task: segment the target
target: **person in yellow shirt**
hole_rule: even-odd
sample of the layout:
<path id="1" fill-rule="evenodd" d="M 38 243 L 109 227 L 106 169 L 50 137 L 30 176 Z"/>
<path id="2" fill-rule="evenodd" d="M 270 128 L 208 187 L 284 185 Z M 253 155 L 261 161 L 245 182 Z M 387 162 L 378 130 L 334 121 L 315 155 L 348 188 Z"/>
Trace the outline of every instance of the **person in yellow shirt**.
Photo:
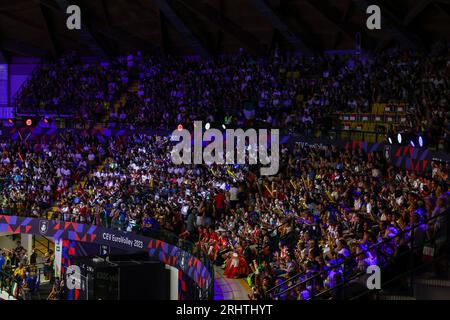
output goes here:
<path id="1" fill-rule="evenodd" d="M 24 265 L 21 262 L 18 267 L 15 270 L 13 274 L 14 277 L 18 277 L 23 278 L 25 276 L 26 272 Z"/>

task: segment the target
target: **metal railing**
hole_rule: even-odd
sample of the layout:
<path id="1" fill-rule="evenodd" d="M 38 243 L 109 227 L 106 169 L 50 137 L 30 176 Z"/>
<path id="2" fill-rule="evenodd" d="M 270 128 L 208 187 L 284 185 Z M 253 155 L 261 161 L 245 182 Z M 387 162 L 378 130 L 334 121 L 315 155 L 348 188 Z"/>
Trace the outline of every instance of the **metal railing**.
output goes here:
<path id="1" fill-rule="evenodd" d="M 295 219 L 290 219 L 277 226 L 272 228 L 266 227 L 267 228 L 262 228 L 263 231 L 267 232 L 267 234 L 275 243 L 279 243 L 280 240 L 284 237 L 288 235 L 289 234 L 281 234 L 280 229 L 287 226 L 291 225 L 292 227 L 294 224 Z M 263 261 L 264 247 L 264 243 L 263 238 L 266 234 L 261 233 L 260 237 L 258 238 L 257 245 L 257 255 L 256 255 L 258 266 Z M 295 232 L 293 227 L 291 231 L 291 232 Z M 275 237 L 271 235 L 275 233 Z"/>
<path id="2" fill-rule="evenodd" d="M 6 271 L 0 269 L 0 292 L 6 293 L 8 296 L 8 298 L 13 298 L 17 300 L 31 300 L 36 293 L 40 297 L 39 292 L 41 277 L 44 273 L 42 268 L 38 267 L 43 264 L 35 264 L 27 266 L 34 274 L 33 281 L 35 282 L 32 288 L 24 287 L 22 284 L 22 280 L 18 278 L 13 275 L 13 271 L 10 273 L 4 272 Z"/>
<path id="3" fill-rule="evenodd" d="M 16 280 L 12 275 L 0 269 L 0 292 L 3 292 L 7 294 L 9 298 L 13 297 L 15 299 L 21 299 L 20 295 L 20 291 L 21 283 Z M 16 293 L 12 291 L 16 290 L 14 289 L 17 289 Z"/>
<path id="4" fill-rule="evenodd" d="M 317 299 L 325 297 L 336 299 L 353 299 L 372 292 L 366 285 L 365 281 L 368 275 L 366 270 L 360 270 L 356 267 L 360 256 L 364 257 L 369 253 L 375 253 L 377 264 L 382 272 L 383 286 L 390 284 L 402 278 L 410 276 L 410 289 L 413 280 L 411 276 L 416 271 L 424 268 L 429 265 L 445 259 L 447 265 L 446 269 L 448 272 L 449 253 L 449 209 L 425 221 L 406 228 L 394 236 L 385 239 L 381 242 L 377 243 L 358 253 L 351 255 L 335 265 L 330 267 L 326 270 L 314 274 L 303 280 L 306 276 L 303 272 L 291 277 L 274 287 L 266 291 L 267 295 L 274 299 L 278 299 L 282 296 L 292 295 L 294 290 L 303 289 L 309 287 L 311 292 L 310 299 Z M 440 238 L 429 239 L 434 242 L 440 241 L 439 245 L 433 242 L 438 255 L 434 256 L 431 262 L 422 262 L 423 252 L 424 247 L 430 243 L 414 244 L 418 240 L 415 236 L 418 229 L 433 222 L 437 223 L 440 218 L 445 220 L 440 230 L 446 231 Z M 408 240 L 404 245 L 406 250 L 404 252 L 394 256 L 387 251 L 396 249 L 396 243 L 401 240 L 408 236 Z M 329 276 L 332 270 L 337 278 L 334 284 L 322 290 L 317 290 L 316 285 L 324 283 Z M 351 291 L 349 292 L 348 288 L 351 284 L 358 288 L 358 283 L 360 290 L 355 296 L 351 296 Z M 398 269 L 401 263 L 404 263 L 403 270 Z M 405 261 L 400 259 L 406 256 Z"/>
<path id="5" fill-rule="evenodd" d="M 43 242 L 37 239 L 37 236 L 34 236 L 33 239 L 33 248 L 37 251 L 44 255 L 49 251 L 50 247 L 50 243 L 52 243 L 52 241 L 47 238 L 43 236 L 39 236 L 45 241 Z M 38 244 L 46 249 L 46 252 L 44 252 L 37 247 L 36 244 Z"/>

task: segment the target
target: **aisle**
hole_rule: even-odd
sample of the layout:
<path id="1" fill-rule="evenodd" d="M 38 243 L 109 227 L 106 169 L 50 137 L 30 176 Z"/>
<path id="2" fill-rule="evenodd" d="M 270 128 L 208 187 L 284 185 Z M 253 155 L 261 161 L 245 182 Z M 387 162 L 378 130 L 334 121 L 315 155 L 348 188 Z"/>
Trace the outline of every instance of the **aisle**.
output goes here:
<path id="1" fill-rule="evenodd" d="M 214 268 L 215 275 L 214 288 L 214 300 L 249 300 L 248 295 L 251 291 L 248 285 L 244 279 L 229 279 L 223 276 L 224 269 L 216 266 Z"/>

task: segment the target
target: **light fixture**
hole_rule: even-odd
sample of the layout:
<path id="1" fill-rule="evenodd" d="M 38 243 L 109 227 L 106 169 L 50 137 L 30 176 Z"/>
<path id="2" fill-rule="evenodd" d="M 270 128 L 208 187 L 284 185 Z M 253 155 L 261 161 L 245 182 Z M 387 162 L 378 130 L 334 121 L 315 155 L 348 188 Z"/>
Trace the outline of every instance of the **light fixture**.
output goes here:
<path id="1" fill-rule="evenodd" d="M 419 136 L 418 140 L 420 148 L 421 147 L 423 147 L 423 145 L 424 145 L 422 136 Z"/>
<path id="2" fill-rule="evenodd" d="M 26 125 L 29 126 L 33 125 L 32 124 L 32 120 L 31 119 L 27 119 L 26 121 Z"/>
<path id="3" fill-rule="evenodd" d="M 402 137 L 401 133 L 398 133 L 397 138 L 398 143 L 401 144 L 402 142 Z"/>
<path id="4" fill-rule="evenodd" d="M 415 144 L 413 140 L 411 140 L 410 143 L 412 147 L 415 147 Z"/>
<path id="5" fill-rule="evenodd" d="M 182 124 L 179 124 L 177 128 L 179 130 L 177 131 L 182 131 L 183 129 L 183 128 Z"/>
<path id="6" fill-rule="evenodd" d="M 390 144 L 393 144 L 392 138 L 390 137 L 388 137 L 388 140 Z"/>
<path id="7" fill-rule="evenodd" d="M 208 123 L 210 122 L 206 123 L 205 128 L 207 130 L 211 129 L 210 128 L 210 123 Z"/>

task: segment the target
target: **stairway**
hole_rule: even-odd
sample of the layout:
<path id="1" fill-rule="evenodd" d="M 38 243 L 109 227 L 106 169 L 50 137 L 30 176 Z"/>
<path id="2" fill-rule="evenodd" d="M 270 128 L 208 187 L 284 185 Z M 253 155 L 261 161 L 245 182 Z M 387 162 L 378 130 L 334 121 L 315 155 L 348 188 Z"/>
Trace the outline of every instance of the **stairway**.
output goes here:
<path id="1" fill-rule="evenodd" d="M 409 295 L 382 293 L 378 294 L 378 300 L 450 300 L 450 280 L 431 279 L 423 278 L 418 278 L 413 281 L 413 296 Z"/>
<path id="2" fill-rule="evenodd" d="M 128 93 L 137 93 L 139 84 L 140 83 L 136 80 L 131 83 L 131 84 L 128 89 L 127 92 L 123 93 L 120 99 L 116 100 L 113 105 L 108 111 L 103 118 L 102 117 L 101 123 L 95 125 L 96 130 L 104 127 L 104 124 L 108 124 L 110 120 L 110 116 L 113 112 L 117 114 L 118 114 L 119 104 L 125 105 Z"/>
<path id="3" fill-rule="evenodd" d="M 35 235 L 33 239 L 33 246 L 38 256 L 42 257 L 47 253 L 49 249 L 55 251 L 55 245 L 54 241 L 50 238 L 45 237 L 41 235 Z"/>
<path id="4" fill-rule="evenodd" d="M 378 296 L 378 300 L 450 300 L 450 280 L 437 278 L 435 272 L 429 270 L 426 272 L 424 272 L 419 275 L 414 276 L 412 280 L 412 294 L 395 293 L 381 290 Z M 450 267 L 447 272 L 448 277 L 450 274 Z M 411 278 L 409 278 L 407 283 L 411 283 Z M 446 270 L 445 268 L 442 270 Z M 445 271 L 444 276 L 445 278 Z"/>
<path id="5" fill-rule="evenodd" d="M 58 212 L 59 208 L 59 205 L 63 204 L 68 201 L 70 195 L 76 194 L 81 186 L 83 188 L 86 182 L 88 176 L 84 176 L 80 182 L 75 184 L 72 189 L 72 191 L 67 193 L 67 194 L 63 199 L 59 201 L 55 201 L 55 202 L 52 207 L 48 210 L 46 215 L 48 220 L 52 220 L 51 219 L 54 213 Z"/>
<path id="6" fill-rule="evenodd" d="M 72 191 L 68 193 L 64 199 L 55 202 L 52 207 L 48 210 L 47 215 L 47 220 L 51 220 L 53 214 L 59 210 L 59 205 L 63 204 L 69 200 L 69 196 L 77 193 L 80 188 L 84 189 L 86 183 L 88 178 L 92 176 L 93 172 L 100 171 L 101 173 L 105 165 L 111 161 L 111 160 L 112 159 L 108 158 L 103 161 L 103 162 L 82 178 L 79 182 L 74 185 Z"/>
<path id="7" fill-rule="evenodd" d="M 417 300 L 415 297 L 399 295 L 393 295 L 387 294 L 385 295 L 380 295 L 378 299 L 381 300 L 399 301 L 406 301 L 413 300 Z"/>
<path id="8" fill-rule="evenodd" d="M 417 300 L 450 300 L 450 280 L 430 279 L 420 278 L 414 281 L 414 295 Z"/>

